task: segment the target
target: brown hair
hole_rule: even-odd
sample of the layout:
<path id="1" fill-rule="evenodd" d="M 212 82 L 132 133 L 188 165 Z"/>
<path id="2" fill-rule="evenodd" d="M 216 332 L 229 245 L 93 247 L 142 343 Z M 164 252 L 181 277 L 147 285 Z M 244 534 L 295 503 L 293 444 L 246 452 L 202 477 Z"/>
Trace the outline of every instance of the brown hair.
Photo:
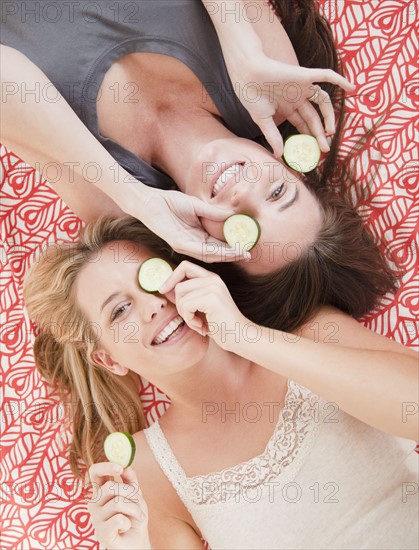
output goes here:
<path id="1" fill-rule="evenodd" d="M 126 240 L 145 245 L 169 261 L 175 261 L 175 255 L 164 241 L 150 232 L 142 223 L 128 216 L 118 220 L 103 218 L 87 226 L 77 243 L 51 246 L 44 250 L 25 277 L 23 290 L 25 303 L 30 315 L 37 323 L 42 332 L 36 337 L 34 347 L 35 362 L 40 373 L 57 392 L 66 404 L 67 420 L 72 427 L 72 440 L 70 450 L 70 464 L 74 473 L 81 477 L 80 457 L 87 466 L 103 458 L 103 441 L 107 434 L 113 431 L 126 431 L 132 434 L 146 426 L 139 396 L 139 377 L 130 371 L 126 376 L 117 376 L 95 363 L 92 356 L 98 336 L 97 329 L 88 322 L 78 306 L 74 294 L 74 284 L 81 269 L 90 261 L 96 261 L 104 245 L 113 241 Z"/>
<path id="2" fill-rule="evenodd" d="M 273 328 L 290 332 L 306 323 L 322 305 L 333 306 L 355 317 L 360 317 L 373 309 L 379 304 L 380 298 L 388 292 L 396 290 L 397 272 L 390 268 L 361 219 L 352 206 L 334 190 L 326 187 L 319 186 L 314 174 L 306 178 L 306 185 L 318 199 L 321 208 L 322 226 L 314 242 L 298 254 L 297 258 L 275 272 L 264 275 L 250 275 L 234 264 L 215 264 L 214 268 L 227 284 L 234 300 L 242 313 L 255 323 Z"/>
<path id="3" fill-rule="evenodd" d="M 368 132 L 363 140 L 356 145 L 344 162 L 338 162 L 338 150 L 344 119 L 344 93 L 336 86 L 322 82 L 321 87 L 326 90 L 338 112 L 336 132 L 326 159 L 320 167 L 303 178 L 305 184 L 318 199 L 322 216 L 322 227 L 314 242 L 293 261 L 288 262 L 285 267 L 266 275 L 250 275 L 234 264 L 217 264 L 212 267 L 223 278 L 240 310 L 253 322 L 280 330 L 293 331 L 308 321 L 322 305 L 334 306 L 355 317 L 360 317 L 377 306 L 381 297 L 389 291 L 394 291 L 399 274 L 390 268 L 364 224 L 350 203 L 348 190 L 354 188 L 355 180 L 351 167 L 373 137 L 373 131 Z M 330 26 L 318 11 L 318 3 L 311 0 L 295 0 L 287 2 L 270 0 L 294 48 L 301 66 L 315 68 L 329 68 L 344 75 L 343 64 L 338 54 Z M 284 139 L 297 131 L 289 122 L 284 122 L 279 128 Z M 368 189 L 363 188 L 363 199 L 368 200 Z"/>

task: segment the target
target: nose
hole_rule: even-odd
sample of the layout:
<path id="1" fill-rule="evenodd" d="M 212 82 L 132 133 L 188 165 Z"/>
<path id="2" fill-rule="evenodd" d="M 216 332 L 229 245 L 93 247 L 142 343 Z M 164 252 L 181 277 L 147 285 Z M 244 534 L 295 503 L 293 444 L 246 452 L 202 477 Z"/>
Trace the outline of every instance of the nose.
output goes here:
<path id="1" fill-rule="evenodd" d="M 159 313 L 163 309 L 168 306 L 168 301 L 163 295 L 145 292 L 144 290 L 142 298 L 139 304 L 140 316 L 142 322 L 147 323 L 153 320 Z"/>
<path id="2" fill-rule="evenodd" d="M 256 182 L 248 182 L 245 178 L 241 178 L 234 186 L 233 191 L 232 189 L 231 204 L 232 208 L 238 212 L 243 212 L 245 211 L 254 215 L 257 215 L 257 209 L 260 199 L 259 195 L 260 193 L 260 185 Z"/>

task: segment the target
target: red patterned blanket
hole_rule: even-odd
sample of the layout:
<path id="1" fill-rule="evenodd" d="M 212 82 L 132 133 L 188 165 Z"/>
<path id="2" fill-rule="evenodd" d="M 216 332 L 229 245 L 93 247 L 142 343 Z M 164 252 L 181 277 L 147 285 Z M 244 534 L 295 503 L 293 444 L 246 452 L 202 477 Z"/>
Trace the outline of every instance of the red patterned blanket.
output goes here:
<path id="1" fill-rule="evenodd" d="M 1 172 L 1 267 L 2 271 L 1 304 L 1 371 L 3 390 L 3 404 L 1 422 L 2 525 L 1 546 L 2 550 L 71 549 L 92 549 L 97 547 L 80 489 L 70 471 L 63 447 L 69 436 L 60 426 L 62 411 L 53 397 L 49 396 L 34 367 L 31 344 L 33 330 L 22 304 L 21 283 L 34 251 L 48 243 L 74 239 L 80 226 L 79 220 L 32 168 L 24 165 L 12 152 L 2 148 L 0 152 Z M 418 110 L 417 63 L 418 49 L 415 25 L 419 11 L 416 0 L 324 0 L 319 3 L 332 24 L 339 48 L 347 65 L 349 79 L 359 85 L 357 95 L 348 101 L 348 113 L 344 136 L 344 152 L 349 150 L 366 128 L 381 119 L 370 153 L 382 156 L 377 174 L 371 179 L 371 159 L 365 167 L 362 162 L 358 165 L 359 185 L 351 191 L 358 204 L 359 211 L 384 250 L 396 252 L 405 274 L 397 295 L 388 295 L 378 311 L 360 320 L 373 330 L 412 347 L 418 344 L 417 316 L 418 302 L 417 243 L 418 197 L 417 114 Z M 141 392 L 148 417 L 153 419 L 163 411 L 168 400 L 148 384 Z M 361 185 L 368 185 L 373 191 L 368 201 L 362 200 Z"/>

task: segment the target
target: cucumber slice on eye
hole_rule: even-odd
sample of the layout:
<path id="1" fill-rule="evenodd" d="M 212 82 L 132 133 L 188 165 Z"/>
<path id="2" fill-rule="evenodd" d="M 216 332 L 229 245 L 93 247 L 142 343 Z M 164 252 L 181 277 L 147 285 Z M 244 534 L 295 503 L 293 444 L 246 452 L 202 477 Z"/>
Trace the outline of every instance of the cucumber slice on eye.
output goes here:
<path id="1" fill-rule="evenodd" d="M 289 137 L 284 144 L 283 157 L 286 163 L 293 169 L 299 172 L 304 173 L 310 172 L 316 168 L 320 159 L 321 151 L 316 138 L 310 135 L 298 134 Z"/>
<path id="2" fill-rule="evenodd" d="M 113 432 L 106 437 L 104 444 L 104 451 L 107 459 L 111 462 L 118 463 L 121 467 L 126 468 L 132 464 L 135 455 L 136 447 L 133 437 L 128 432 Z"/>
<path id="3" fill-rule="evenodd" d="M 169 263 L 160 258 L 150 258 L 141 264 L 138 276 L 139 283 L 142 289 L 148 292 L 157 292 L 170 276 L 172 274 L 173 270 Z"/>
<path id="4" fill-rule="evenodd" d="M 238 244 L 241 250 L 250 251 L 256 244 L 260 237 L 261 231 L 259 223 L 253 217 L 243 214 L 234 214 L 228 218 L 224 223 L 223 230 L 224 237 L 229 246 L 233 248 Z"/>

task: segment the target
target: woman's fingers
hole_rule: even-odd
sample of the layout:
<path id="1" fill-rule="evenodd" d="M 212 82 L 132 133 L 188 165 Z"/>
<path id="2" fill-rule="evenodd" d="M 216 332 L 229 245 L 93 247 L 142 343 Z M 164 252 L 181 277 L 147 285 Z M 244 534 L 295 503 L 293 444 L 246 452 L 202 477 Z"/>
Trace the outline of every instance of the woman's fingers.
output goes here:
<path id="1" fill-rule="evenodd" d="M 122 471 L 121 478 L 125 483 L 129 484 L 129 483 L 137 485 L 139 488 L 139 484 L 137 476 L 134 469 L 132 467 L 128 467 Z"/>
<path id="2" fill-rule="evenodd" d="M 186 242 L 182 243 L 182 246 L 176 246 L 174 243 L 172 246 L 176 252 L 195 258 L 206 263 L 223 262 L 231 262 L 249 258 L 249 254 L 244 251 L 240 251 L 239 249 L 232 249 L 225 243 L 214 238 L 214 240 L 210 242 L 204 242 L 200 243 L 195 241 Z M 203 234 L 203 239 L 206 237 Z"/>
<path id="3" fill-rule="evenodd" d="M 322 90 L 316 91 L 316 97 L 313 97 L 306 101 L 300 108 L 289 115 L 288 119 L 300 133 L 312 135 L 317 139 L 322 152 L 327 152 L 330 150 L 325 133 L 329 134 L 333 134 L 335 130 L 334 112 L 331 103 L 325 103 L 329 98 L 328 94 Z M 312 105 L 310 105 L 309 101 L 319 102 L 319 105 L 324 118 L 324 127 L 318 114 Z"/>
<path id="4" fill-rule="evenodd" d="M 196 289 L 200 290 L 204 286 L 207 293 L 211 280 L 222 283 L 221 279 L 215 274 L 197 265 L 187 261 L 183 261 L 176 269 L 163 286 L 159 289 L 159 293 L 163 294 L 173 303 L 178 307 L 181 299 L 190 292 Z M 184 319 L 190 327 L 198 331 L 202 328 L 203 324 L 201 319 L 194 319 L 194 315 L 188 315 L 185 319 L 179 309 L 179 313 Z"/>
<path id="5" fill-rule="evenodd" d="M 202 286 L 202 278 L 201 281 L 201 286 L 195 287 L 184 287 L 189 283 L 195 281 L 187 281 L 176 286 L 176 308 L 183 319 L 188 326 L 203 336 L 207 336 L 207 315 L 211 306 L 214 306 L 214 295 L 208 292 L 207 288 Z M 180 286 L 182 288 L 181 292 L 177 292 Z"/>
<path id="6" fill-rule="evenodd" d="M 111 462 L 95 463 L 89 468 L 90 486 L 90 495 L 89 502 L 100 505 L 104 504 L 118 494 L 118 491 L 123 491 L 125 496 L 132 500 L 136 499 L 138 501 L 143 498 L 137 477 L 133 468 L 128 468 L 124 470 L 121 466 Z"/>
<path id="7" fill-rule="evenodd" d="M 226 289 L 224 284 L 218 276 L 192 264 L 189 266 L 184 264 L 179 272 L 175 283 L 169 281 L 170 286 L 175 285 L 172 291 L 177 310 L 188 326 L 199 333 L 203 336 L 208 335 L 208 316 L 213 321 L 214 308 L 220 311 L 225 304 L 225 293 Z"/>
<path id="8" fill-rule="evenodd" d="M 336 125 L 334 108 L 329 95 L 323 90 L 319 90 L 319 98 L 318 105 L 322 114 L 324 121 L 324 125 L 327 135 L 333 135 L 336 130 Z"/>
<path id="9" fill-rule="evenodd" d="M 114 498 L 116 493 L 118 490 L 117 486 L 118 484 L 115 480 L 109 481 L 108 479 L 103 485 L 94 487 L 94 490 L 89 499 L 88 502 L 90 505 L 94 505 L 98 507 L 102 507 L 103 506 Z"/>
<path id="10" fill-rule="evenodd" d="M 179 313 L 188 325 L 195 330 L 201 333 L 205 323 L 205 314 L 208 313 L 208 295 L 213 302 L 216 298 L 217 292 L 221 280 L 215 276 L 211 278 L 198 278 L 186 280 L 177 284 L 174 291 L 176 307 Z"/>
<path id="11" fill-rule="evenodd" d="M 272 117 L 265 118 L 260 118 L 253 120 L 258 126 L 271 147 L 272 147 L 274 154 L 276 158 L 281 158 L 283 151 L 283 140 L 281 135 Z"/>
<path id="12" fill-rule="evenodd" d="M 98 485 L 96 486 L 101 486 L 105 484 L 109 477 L 113 477 L 122 473 L 123 468 L 119 465 L 115 463 L 109 462 L 103 462 L 94 464 L 89 468 L 89 473 L 90 483 Z"/>
<path id="13" fill-rule="evenodd" d="M 341 75 L 331 69 L 312 69 L 304 68 L 311 82 L 328 82 L 336 85 L 348 92 L 354 91 L 357 87 L 347 79 Z"/>
<path id="14" fill-rule="evenodd" d="M 92 496 L 89 502 L 98 506 L 103 506 L 113 499 L 120 499 L 140 503 L 143 498 L 138 483 L 123 483 L 115 481 L 108 481 L 104 485 L 97 487 L 96 494 Z"/>
<path id="15" fill-rule="evenodd" d="M 310 134 L 316 137 L 322 152 L 329 152 L 330 148 L 327 142 L 324 129 L 318 114 L 312 105 L 308 102 L 305 102 L 298 110 L 299 113 L 308 126 L 310 130 Z"/>
<path id="16" fill-rule="evenodd" d="M 324 127 L 328 135 L 333 135 L 335 132 L 335 115 L 334 110 L 329 94 L 325 91 L 319 86 L 315 84 L 313 95 L 307 100 L 318 105 L 322 114 L 324 122 Z"/>
<path id="17" fill-rule="evenodd" d="M 121 513 L 118 513 L 106 521 L 106 523 L 102 526 L 100 531 L 101 539 L 104 540 L 113 541 L 119 534 L 124 533 L 130 530 L 132 526 L 131 520 L 128 517 Z"/>
<path id="18" fill-rule="evenodd" d="M 202 200 L 195 197 L 190 197 L 192 201 L 196 215 L 199 217 L 203 217 L 213 221 L 224 221 L 230 216 L 234 214 L 234 211 L 232 210 L 223 209 L 207 203 Z"/>
<path id="19" fill-rule="evenodd" d="M 117 548 L 138 547 L 149 547 L 148 530 L 148 510 L 140 489 L 137 477 L 134 470 L 130 468 L 124 469 L 115 463 L 105 462 L 91 465 L 89 472 L 91 482 L 96 485 L 96 495 L 87 502 L 88 507 L 97 538 L 108 548 Z"/>
<path id="20" fill-rule="evenodd" d="M 298 112 L 299 111 L 294 111 L 293 113 L 288 116 L 288 121 L 296 128 L 299 133 L 304 134 L 310 134 L 310 130 L 307 124 Z"/>
<path id="21" fill-rule="evenodd" d="M 210 235 L 202 228 L 201 235 L 201 243 L 193 241 L 184 243 L 181 248 L 175 248 L 178 252 L 183 253 L 208 263 L 217 262 L 236 261 L 251 257 L 245 251 L 230 247 L 224 242 Z M 198 198 L 193 198 L 193 203 L 196 215 L 200 217 L 215 221 L 223 222 L 230 216 L 234 214 L 234 210 L 221 209 L 215 206 L 208 204 Z"/>
<path id="22" fill-rule="evenodd" d="M 108 502 L 102 507 L 101 514 L 101 521 L 108 521 L 117 514 L 122 514 L 130 519 L 130 527 L 132 520 L 141 522 L 147 520 L 144 512 L 141 508 L 138 503 L 132 502 L 126 498 L 118 497 Z"/>
<path id="23" fill-rule="evenodd" d="M 159 293 L 165 293 L 169 292 L 174 289 L 177 284 L 187 279 L 202 278 L 207 278 L 215 275 L 211 272 L 202 267 L 192 263 L 188 261 L 184 261 L 179 264 L 171 275 L 167 280 L 163 286 L 159 289 Z"/>

